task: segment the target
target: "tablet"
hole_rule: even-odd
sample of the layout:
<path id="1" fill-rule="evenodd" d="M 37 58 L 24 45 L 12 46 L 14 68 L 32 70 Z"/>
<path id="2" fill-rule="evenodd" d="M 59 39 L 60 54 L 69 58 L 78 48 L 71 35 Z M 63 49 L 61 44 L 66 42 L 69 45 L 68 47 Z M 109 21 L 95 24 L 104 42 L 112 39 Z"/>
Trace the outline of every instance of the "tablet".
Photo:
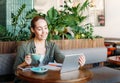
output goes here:
<path id="1" fill-rule="evenodd" d="M 62 67 L 60 71 L 62 73 L 71 71 L 76 70 L 78 70 L 80 66 L 79 62 L 79 58 L 81 55 L 85 55 L 82 53 L 78 53 L 80 54 L 75 54 L 65 55 L 65 58 L 63 62 Z"/>

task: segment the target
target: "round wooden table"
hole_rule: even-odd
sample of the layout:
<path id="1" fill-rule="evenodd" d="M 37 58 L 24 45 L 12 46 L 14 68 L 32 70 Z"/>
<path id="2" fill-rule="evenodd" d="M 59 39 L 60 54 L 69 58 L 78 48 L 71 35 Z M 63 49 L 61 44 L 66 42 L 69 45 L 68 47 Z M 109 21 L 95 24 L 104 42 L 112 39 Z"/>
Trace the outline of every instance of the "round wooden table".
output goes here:
<path id="1" fill-rule="evenodd" d="M 16 71 L 16 73 L 17 77 L 21 79 L 29 82 L 30 83 L 82 83 L 80 82 L 85 83 L 91 79 L 93 75 L 92 72 L 84 68 L 79 70 L 63 73 L 60 73 L 60 71 L 49 70 L 48 72 L 42 75 L 34 73 L 33 72 L 29 70 L 25 71 L 20 70 L 20 69 Z"/>
<path id="2" fill-rule="evenodd" d="M 113 64 L 120 65 L 120 56 L 110 56 L 112 57 L 108 57 L 108 62 L 112 63 Z"/>

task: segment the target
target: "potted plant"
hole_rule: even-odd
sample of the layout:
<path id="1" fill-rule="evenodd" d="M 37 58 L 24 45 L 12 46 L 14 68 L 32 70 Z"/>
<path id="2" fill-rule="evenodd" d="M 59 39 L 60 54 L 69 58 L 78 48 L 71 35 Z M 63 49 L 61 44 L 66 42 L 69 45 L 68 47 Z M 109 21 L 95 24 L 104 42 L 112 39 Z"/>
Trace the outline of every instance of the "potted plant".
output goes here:
<path id="1" fill-rule="evenodd" d="M 48 23 L 49 28 L 50 32 L 50 36 L 49 34 L 50 39 L 64 39 L 64 37 L 68 39 L 72 39 L 74 38 L 67 34 L 67 31 L 69 26 L 71 30 L 74 31 L 75 31 L 76 28 L 82 28 L 80 24 L 87 18 L 87 16 L 83 14 L 84 10 L 89 6 L 89 4 L 88 0 L 87 0 L 82 4 L 83 5 L 79 4 L 75 7 L 70 7 L 67 5 L 67 1 L 66 3 L 65 1 L 64 10 L 59 11 L 57 10 L 53 7 L 49 9 L 46 16 L 45 16 Z"/>
<path id="2" fill-rule="evenodd" d="M 12 26 L 5 28 L 6 35 L 5 33 L 4 36 L 2 36 L 0 41 L 8 41 L 4 44 L 0 42 L 0 49 L 3 53 L 8 52 L 13 52 L 14 48 L 15 50 L 17 45 L 18 45 L 18 41 L 24 41 L 28 39 L 29 39 L 30 32 L 29 28 L 30 26 L 30 22 L 33 17 L 37 15 L 44 16 L 47 21 L 49 30 L 48 40 L 55 42 L 60 48 L 61 49 L 67 49 L 80 48 L 97 47 L 104 46 L 104 39 L 102 38 L 97 38 L 94 36 L 93 35 L 93 26 L 89 23 L 83 25 L 82 22 L 84 22 L 87 17 L 87 15 L 84 15 L 84 11 L 89 7 L 89 1 L 87 0 L 82 4 L 78 4 L 77 6 L 73 7 L 69 7 L 66 1 L 65 3 L 64 10 L 59 11 L 57 10 L 53 7 L 48 10 L 47 14 L 39 13 L 34 9 L 31 10 L 26 13 L 26 15 L 22 15 L 23 12 L 25 12 L 24 10 L 26 7 L 24 3 L 18 10 L 16 14 L 13 13 L 11 14 Z M 13 49 L 8 49 L 12 47 Z M 10 45 L 10 41 L 11 43 Z M 99 42 L 101 43 L 98 43 Z"/>
<path id="3" fill-rule="evenodd" d="M 37 15 L 41 15 L 40 13 L 36 13 L 38 12 L 34 9 L 31 10 L 26 12 L 26 15 L 23 15 L 23 12 L 25 12 L 26 5 L 24 3 L 18 10 L 16 13 L 11 13 L 11 26 L 7 27 L 0 26 L 0 31 L 3 31 L 1 32 L 0 33 L 0 53 L 11 53 L 15 52 L 18 44 L 22 42 L 20 41 L 25 41 L 29 39 L 30 37 L 29 38 L 30 34 L 30 29 L 29 31 L 30 26 L 30 22 L 33 17 Z"/>
<path id="4" fill-rule="evenodd" d="M 94 36 L 93 33 L 93 27 L 94 27 L 91 23 L 83 24 L 85 25 L 81 24 L 86 20 L 87 16 L 88 15 L 84 15 L 84 11 L 88 8 L 90 3 L 89 4 L 89 0 L 86 0 L 86 1 L 82 3 L 84 4 L 78 4 L 77 6 L 73 7 L 69 7 L 66 1 L 63 9 L 64 10 L 59 11 L 54 8 L 55 7 L 50 8 L 45 16 L 48 23 L 49 31 L 50 31 L 49 34 L 48 40 L 50 40 L 54 42 L 62 49 L 67 49 L 80 48 L 97 47 L 104 46 L 104 39 L 102 38 L 97 38 L 101 36 Z M 74 37 L 72 34 L 69 34 L 69 30 L 73 32 L 74 33 Z M 99 42 L 99 43 L 96 42 L 100 41 Z"/>

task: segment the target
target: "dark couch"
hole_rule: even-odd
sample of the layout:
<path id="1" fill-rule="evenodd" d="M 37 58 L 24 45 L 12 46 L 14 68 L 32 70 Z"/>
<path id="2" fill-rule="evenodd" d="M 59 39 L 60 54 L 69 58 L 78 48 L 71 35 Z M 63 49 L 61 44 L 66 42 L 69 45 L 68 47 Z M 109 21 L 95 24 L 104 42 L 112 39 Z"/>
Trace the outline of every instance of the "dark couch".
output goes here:
<path id="1" fill-rule="evenodd" d="M 14 77 L 14 75 L 13 66 L 16 54 L 14 53 L 10 53 L 12 54 L 0 54 L 0 83 L 3 83 L 1 82 L 6 83 L 12 81 L 13 81 Z"/>
<path id="2" fill-rule="evenodd" d="M 87 83 L 115 83 L 120 82 L 120 71 L 118 70 L 113 69 L 108 67 L 102 66 L 104 67 L 94 67 L 90 69 L 93 73 L 93 77 L 92 80 L 91 80 Z M 101 62 L 105 62 L 107 59 L 107 49 L 106 47 L 103 47 L 99 48 L 86 48 L 80 49 L 66 50 L 62 50 L 62 52 L 67 55 L 68 55 L 72 53 L 76 54 L 80 53 L 84 53 L 86 57 L 86 64 L 93 64 Z M 12 70 L 16 54 L 0 54 L 0 83 L 8 83 L 4 81 L 13 81 L 14 77 L 13 68 Z"/>
<path id="3" fill-rule="evenodd" d="M 100 62 L 106 62 L 107 60 L 107 48 L 105 47 L 101 47 L 99 48 L 87 48 L 79 49 L 67 50 L 63 50 L 62 52 L 67 55 L 71 54 L 74 53 L 72 54 L 84 53 L 86 58 L 86 64 L 93 64 L 93 66 L 92 68 L 89 69 L 93 72 L 93 78 L 87 83 L 116 83 L 120 82 L 120 71 L 115 69 L 104 66 L 94 66 L 97 62 L 97 65 L 99 65 Z"/>

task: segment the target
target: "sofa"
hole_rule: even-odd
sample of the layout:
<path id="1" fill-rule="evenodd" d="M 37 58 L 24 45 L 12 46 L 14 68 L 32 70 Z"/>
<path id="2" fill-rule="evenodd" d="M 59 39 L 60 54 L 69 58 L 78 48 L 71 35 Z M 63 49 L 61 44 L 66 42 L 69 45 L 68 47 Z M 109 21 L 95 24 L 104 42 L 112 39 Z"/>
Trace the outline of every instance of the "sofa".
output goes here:
<path id="1" fill-rule="evenodd" d="M 7 54 L 0 54 L 0 83 L 3 83 L 1 82 L 6 83 L 12 81 L 13 81 L 14 77 L 13 66 L 16 54 L 14 53 L 11 53 Z"/>
<path id="2" fill-rule="evenodd" d="M 103 62 L 107 60 L 107 54 L 106 56 L 107 52 L 107 51 L 106 47 L 102 47 L 98 48 L 82 48 L 78 49 L 66 50 L 62 50 L 62 53 L 66 55 L 72 54 L 76 54 L 83 53 L 85 55 L 86 59 L 86 64 L 91 64 L 96 63 Z"/>
<path id="3" fill-rule="evenodd" d="M 93 78 L 87 83 L 113 83 L 120 82 L 120 71 L 118 70 L 113 69 L 105 66 L 99 66 L 99 63 L 102 62 L 106 62 L 107 60 L 107 48 L 105 47 L 101 47 L 99 48 L 82 48 L 78 49 L 66 50 L 61 50 L 62 53 L 66 55 L 72 54 L 73 52 L 73 54 L 84 53 L 84 54 L 86 58 L 86 64 L 84 65 L 89 65 L 89 64 L 91 65 L 92 63 L 92 67 L 88 69 L 91 69 L 89 70 L 93 72 Z M 9 83 L 9 81 L 14 81 L 13 80 L 14 78 L 14 74 L 12 69 L 14 62 L 16 54 L 14 53 L 10 53 L 12 54 L 0 54 L 0 83 L 8 83 L 6 82 L 4 81 L 8 81 L 8 82 Z"/>
<path id="4" fill-rule="evenodd" d="M 85 65 L 93 64 L 91 65 L 93 66 L 88 69 L 93 72 L 93 76 L 92 79 L 87 83 L 116 83 L 120 82 L 120 71 L 109 67 L 104 66 L 103 64 L 101 67 L 99 63 L 103 62 L 107 62 L 107 48 L 105 47 L 101 47 L 99 48 L 86 48 L 78 49 L 66 50 L 62 50 L 62 52 L 66 55 L 73 54 L 84 53 L 84 54 L 86 58 L 86 63 Z"/>

